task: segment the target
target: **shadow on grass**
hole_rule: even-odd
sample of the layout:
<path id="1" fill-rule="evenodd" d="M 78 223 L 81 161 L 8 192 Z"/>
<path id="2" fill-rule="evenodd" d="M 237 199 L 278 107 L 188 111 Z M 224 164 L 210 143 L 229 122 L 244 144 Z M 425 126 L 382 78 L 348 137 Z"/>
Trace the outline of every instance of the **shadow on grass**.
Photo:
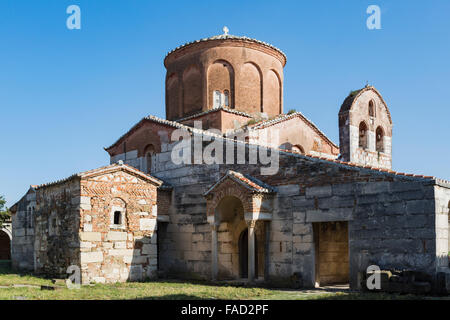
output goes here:
<path id="1" fill-rule="evenodd" d="M 30 284 L 43 285 L 50 284 L 52 278 L 46 277 L 43 275 L 38 275 L 31 272 L 21 271 L 12 269 L 11 260 L 0 260 L 0 276 L 6 276 L 1 279 L 0 283 L 4 285 L 19 284 Z"/>

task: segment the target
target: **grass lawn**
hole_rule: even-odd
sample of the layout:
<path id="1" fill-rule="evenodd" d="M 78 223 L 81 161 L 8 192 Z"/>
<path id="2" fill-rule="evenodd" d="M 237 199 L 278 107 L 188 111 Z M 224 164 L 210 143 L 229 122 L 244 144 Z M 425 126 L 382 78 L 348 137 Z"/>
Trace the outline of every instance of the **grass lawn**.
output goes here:
<path id="1" fill-rule="evenodd" d="M 167 280 L 137 283 L 100 284 L 89 286 L 83 286 L 79 289 L 70 289 L 63 287 L 56 290 L 41 290 L 41 286 L 54 286 L 51 280 L 29 275 L 13 273 L 10 268 L 8 263 L 0 261 L 0 300 L 27 300 L 31 299 L 46 300 L 69 300 L 73 299 L 82 300 L 137 299 L 207 299 L 260 300 L 268 299 L 275 300 L 350 299 L 436 299 L 431 297 L 374 293 L 330 292 L 318 290 L 281 290 L 247 287 L 241 287 L 203 282 L 187 282 L 172 280 Z"/>

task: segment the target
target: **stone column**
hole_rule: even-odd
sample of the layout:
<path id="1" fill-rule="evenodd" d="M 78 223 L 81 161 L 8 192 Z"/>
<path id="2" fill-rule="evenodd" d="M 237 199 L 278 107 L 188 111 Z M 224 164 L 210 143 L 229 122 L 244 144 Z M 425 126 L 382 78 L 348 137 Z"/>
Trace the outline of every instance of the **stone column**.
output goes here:
<path id="1" fill-rule="evenodd" d="M 269 258 L 270 246 L 270 221 L 264 221 L 265 229 L 265 239 L 264 258 L 264 280 L 267 281 L 269 280 L 269 268 L 270 262 Z"/>
<path id="2" fill-rule="evenodd" d="M 256 220 L 249 220 L 248 222 L 247 220 L 248 230 L 248 280 L 249 282 L 253 282 L 255 277 L 255 253 L 256 255 L 255 248 L 255 230 Z"/>
<path id="3" fill-rule="evenodd" d="M 211 224 L 212 231 L 212 235 L 211 240 L 212 241 L 211 246 L 211 279 L 213 280 L 217 280 L 218 270 L 218 243 L 217 232 L 218 226 L 215 224 Z"/>

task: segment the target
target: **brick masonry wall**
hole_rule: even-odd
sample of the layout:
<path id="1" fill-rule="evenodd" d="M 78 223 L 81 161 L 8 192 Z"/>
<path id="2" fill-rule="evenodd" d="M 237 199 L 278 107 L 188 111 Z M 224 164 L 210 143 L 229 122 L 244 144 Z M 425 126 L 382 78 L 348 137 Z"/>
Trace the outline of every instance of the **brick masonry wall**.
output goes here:
<path id="1" fill-rule="evenodd" d="M 222 91 L 226 89 L 230 92 L 229 107 L 249 113 L 264 112 L 271 116 L 282 113 L 283 97 L 283 68 L 286 61 L 284 57 L 277 51 L 261 44 L 238 40 L 219 40 L 199 42 L 170 53 L 165 60 L 165 65 L 167 69 L 166 80 L 166 118 L 170 120 L 177 119 L 202 111 L 210 110 L 213 106 L 213 91 L 218 90 Z"/>
<path id="2" fill-rule="evenodd" d="M 79 230 L 82 277 L 83 282 L 109 282 L 142 280 L 146 278 L 152 278 L 156 277 L 157 261 L 157 237 L 156 233 L 157 223 L 157 193 L 156 186 L 138 177 L 122 171 L 115 172 L 81 181 L 81 191 L 79 199 L 80 217 L 80 226 Z M 114 212 L 121 212 L 120 224 L 114 224 Z"/>

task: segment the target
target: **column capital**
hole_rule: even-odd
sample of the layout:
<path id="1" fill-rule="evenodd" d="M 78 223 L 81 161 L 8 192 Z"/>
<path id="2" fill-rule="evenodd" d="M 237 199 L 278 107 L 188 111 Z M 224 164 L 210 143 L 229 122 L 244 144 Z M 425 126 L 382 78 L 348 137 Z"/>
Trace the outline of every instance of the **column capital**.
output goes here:
<path id="1" fill-rule="evenodd" d="M 246 220 L 246 223 L 249 228 L 255 228 L 257 220 Z"/>

